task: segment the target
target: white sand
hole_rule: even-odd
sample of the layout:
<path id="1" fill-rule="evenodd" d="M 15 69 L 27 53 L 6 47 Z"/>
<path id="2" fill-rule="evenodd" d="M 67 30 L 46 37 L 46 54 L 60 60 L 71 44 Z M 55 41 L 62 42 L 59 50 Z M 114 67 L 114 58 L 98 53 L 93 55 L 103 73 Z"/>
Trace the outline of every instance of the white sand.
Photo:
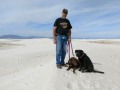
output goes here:
<path id="1" fill-rule="evenodd" d="M 76 74 L 73 74 L 72 70 L 68 71 L 66 71 L 66 66 L 61 69 L 57 69 L 55 63 L 55 46 L 52 41 L 52 39 L 34 39 L 14 40 L 0 39 L 0 43 L 7 43 L 11 44 L 6 46 L 2 45 L 1 44 L 0 51 L 0 90 L 120 90 L 120 54 L 119 56 L 120 50 L 120 43 L 119 45 L 120 40 L 108 40 L 101 43 L 101 40 L 75 40 L 77 39 L 72 40 L 73 45 L 73 49 L 81 49 L 85 51 L 85 52 L 91 59 L 94 64 L 95 69 L 106 72 L 104 73 L 106 74 L 92 73 L 82 73 L 76 70 Z M 68 56 L 66 56 L 66 63 L 68 59 Z M 11 49 L 9 47 L 12 45 Z"/>

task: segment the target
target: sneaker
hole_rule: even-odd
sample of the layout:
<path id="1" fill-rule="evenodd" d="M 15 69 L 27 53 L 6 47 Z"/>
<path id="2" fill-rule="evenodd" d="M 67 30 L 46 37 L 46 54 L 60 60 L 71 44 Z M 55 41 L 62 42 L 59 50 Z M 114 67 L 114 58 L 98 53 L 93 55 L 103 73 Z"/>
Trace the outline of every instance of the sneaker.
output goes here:
<path id="1" fill-rule="evenodd" d="M 61 69 L 63 67 L 59 64 L 55 65 L 57 66 L 57 68 Z"/>

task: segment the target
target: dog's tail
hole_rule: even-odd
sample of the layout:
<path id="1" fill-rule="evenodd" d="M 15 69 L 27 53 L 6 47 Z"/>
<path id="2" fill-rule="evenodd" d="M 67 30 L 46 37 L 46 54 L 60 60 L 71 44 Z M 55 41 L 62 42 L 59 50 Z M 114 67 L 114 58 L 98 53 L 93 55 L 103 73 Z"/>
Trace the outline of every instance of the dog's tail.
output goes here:
<path id="1" fill-rule="evenodd" d="M 93 72 L 98 73 L 104 74 L 104 72 L 96 70 L 93 70 Z"/>

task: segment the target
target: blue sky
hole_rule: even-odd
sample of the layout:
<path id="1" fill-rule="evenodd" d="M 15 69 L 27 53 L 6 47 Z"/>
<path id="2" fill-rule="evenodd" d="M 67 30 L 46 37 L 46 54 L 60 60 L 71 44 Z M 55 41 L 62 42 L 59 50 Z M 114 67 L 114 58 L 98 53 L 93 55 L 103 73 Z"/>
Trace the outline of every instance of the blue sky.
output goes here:
<path id="1" fill-rule="evenodd" d="M 69 13 L 67 17 L 70 21 L 72 25 L 72 37 L 79 38 L 120 38 L 120 0 L 50 0 L 52 1 L 44 0 L 0 0 L 0 35 L 11 34 L 13 34 L 25 36 L 41 36 L 50 37 L 52 36 L 52 32 L 53 24 L 56 18 L 61 17 L 61 12 L 63 8 L 67 8 L 69 11 Z"/>

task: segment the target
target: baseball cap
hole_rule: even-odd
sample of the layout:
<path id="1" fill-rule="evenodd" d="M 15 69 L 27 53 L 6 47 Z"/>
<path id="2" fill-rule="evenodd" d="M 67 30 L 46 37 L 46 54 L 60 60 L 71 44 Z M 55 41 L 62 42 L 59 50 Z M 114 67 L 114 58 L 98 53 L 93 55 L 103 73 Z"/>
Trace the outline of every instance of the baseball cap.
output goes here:
<path id="1" fill-rule="evenodd" d="M 63 13 L 68 14 L 68 10 L 67 9 L 63 9 L 62 13 L 63 11 Z"/>

